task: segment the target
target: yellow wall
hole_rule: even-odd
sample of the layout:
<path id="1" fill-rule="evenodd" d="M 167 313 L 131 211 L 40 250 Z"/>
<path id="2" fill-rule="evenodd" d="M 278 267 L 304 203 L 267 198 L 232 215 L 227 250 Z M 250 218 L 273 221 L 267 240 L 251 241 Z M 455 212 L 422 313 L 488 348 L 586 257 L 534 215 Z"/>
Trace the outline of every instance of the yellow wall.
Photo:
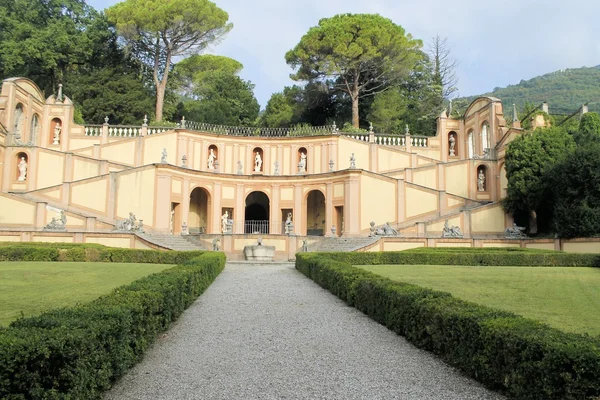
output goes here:
<path id="1" fill-rule="evenodd" d="M 92 243 L 104 245 L 109 247 L 126 248 L 131 248 L 131 242 L 130 238 L 122 237 L 124 238 L 116 237 L 85 237 L 85 243 Z"/>
<path id="2" fill-rule="evenodd" d="M 135 157 L 135 139 L 131 140 L 127 140 L 118 142 L 109 146 L 105 145 L 101 147 L 101 152 L 100 158 L 106 160 L 111 161 L 122 164 L 130 165 L 134 165 Z M 160 160 L 160 154 L 159 156 L 159 162 Z"/>
<path id="3" fill-rule="evenodd" d="M 222 198 L 226 200 L 233 200 L 235 197 L 235 188 L 231 186 L 223 186 L 222 189 Z"/>
<path id="4" fill-rule="evenodd" d="M 293 199 L 294 193 L 294 189 L 292 188 L 281 188 L 280 195 L 280 199 L 283 201 L 292 201 Z"/>
<path id="5" fill-rule="evenodd" d="M 167 164 L 180 165 L 182 161 L 177 159 L 177 132 L 172 132 L 170 133 L 163 133 L 145 137 L 144 146 L 143 164 L 160 163 L 163 149 L 167 149 Z M 200 154 L 195 154 L 196 159 L 200 157 Z M 204 170 L 204 166 L 201 162 L 201 170 Z"/>
<path id="6" fill-rule="evenodd" d="M 307 170 L 310 173 L 321 173 L 321 147 L 317 145 L 317 146 L 314 147 L 314 153 L 313 158 L 314 159 L 309 162 L 314 166 L 312 168 Z"/>
<path id="7" fill-rule="evenodd" d="M 94 137 L 94 139 L 72 138 L 69 141 L 69 150 L 71 151 L 92 146 L 95 144 L 99 143 L 100 139 L 99 137 Z M 86 152 L 78 152 L 78 154 L 88 153 L 87 152 L 89 151 L 84 151 Z M 90 156 L 92 151 L 92 150 L 91 149 L 89 150 Z"/>
<path id="8" fill-rule="evenodd" d="M 495 242 L 484 242 L 482 243 L 482 247 L 487 248 L 497 248 L 520 247 L 520 244 L 517 240 L 517 243 Z"/>
<path id="9" fill-rule="evenodd" d="M 61 190 L 59 189 L 53 189 L 55 190 L 51 190 L 39 193 L 42 195 L 53 199 L 57 199 L 57 200 L 61 198 Z"/>
<path id="10" fill-rule="evenodd" d="M 128 218 L 129 212 L 133 212 L 138 220 L 143 220 L 145 225 L 154 225 L 155 183 L 155 169 L 144 170 L 121 174 L 118 178 L 118 185 L 116 215 L 119 219 Z"/>
<path id="11" fill-rule="evenodd" d="M 505 213 L 500 204 L 495 205 L 481 210 L 472 211 L 471 216 L 471 230 L 472 234 L 478 233 L 499 232 L 504 232 L 505 228 Z"/>
<path id="12" fill-rule="evenodd" d="M 20 242 L 21 240 L 21 236 L 19 235 L 1 235 L 0 238 L 0 242 Z"/>
<path id="13" fill-rule="evenodd" d="M 39 242 L 58 243 L 73 243 L 73 237 L 71 236 L 34 236 L 32 239 L 33 242 Z"/>
<path id="14" fill-rule="evenodd" d="M 555 250 L 554 243 L 527 243 L 525 244 L 526 248 L 533 249 L 551 250 Z"/>
<path id="15" fill-rule="evenodd" d="M 71 188 L 71 203 L 76 206 L 82 207 L 94 210 L 102 213 L 106 213 L 107 190 L 108 186 L 108 178 L 104 178 L 99 180 L 87 181 L 73 184 Z"/>
<path id="16" fill-rule="evenodd" d="M 99 175 L 99 163 L 93 161 L 80 158 L 74 157 L 73 162 L 73 180 L 75 181 L 84 179 L 92 177 Z"/>
<path id="17" fill-rule="evenodd" d="M 390 150 L 383 147 L 378 147 L 377 155 L 378 159 L 378 169 L 380 172 L 383 171 L 393 170 L 407 168 L 411 166 L 411 157 L 409 154 Z"/>
<path id="18" fill-rule="evenodd" d="M 64 156 L 62 155 L 40 151 L 38 155 L 38 169 L 37 184 L 36 188 L 43 188 L 58 185 L 63 183 L 64 169 Z"/>
<path id="19" fill-rule="evenodd" d="M 416 147 L 415 146 L 411 147 L 412 151 L 418 154 L 418 155 L 430 158 L 437 160 L 440 160 L 440 149 L 438 148 L 428 148 Z M 421 164 L 424 160 L 423 161 L 419 161 L 419 165 L 423 165 L 425 164 Z M 429 162 L 424 162 L 427 163 Z"/>
<path id="20" fill-rule="evenodd" d="M 424 247 L 424 243 L 420 242 L 391 242 L 385 241 L 383 247 L 384 247 L 384 251 L 399 251 L 411 249 Z"/>
<path id="21" fill-rule="evenodd" d="M 413 170 L 412 179 L 412 183 L 434 189 L 437 189 L 437 167 L 431 168 L 425 168 Z"/>
<path id="22" fill-rule="evenodd" d="M 411 218 L 418 215 L 434 212 L 438 209 L 438 200 L 439 196 L 435 193 L 414 188 L 407 185 L 405 193 L 406 211 L 405 218 Z"/>
<path id="23" fill-rule="evenodd" d="M 0 225 L 10 224 L 17 225 L 30 225 L 34 224 L 35 218 L 35 206 L 34 204 L 9 197 L 0 196 Z"/>
<path id="24" fill-rule="evenodd" d="M 577 253 L 600 253 L 600 242 L 597 241 L 593 242 L 569 242 L 565 241 L 563 244 L 563 251 Z"/>
<path id="25" fill-rule="evenodd" d="M 335 167 L 339 170 L 348 169 L 350 166 L 350 158 L 352 153 L 354 153 L 356 161 L 356 168 L 369 170 L 369 144 L 364 142 L 360 142 L 356 140 L 339 137 L 338 154 L 338 161 Z"/>
<path id="26" fill-rule="evenodd" d="M 446 247 L 459 248 L 457 247 L 464 248 L 470 248 L 472 243 L 470 242 L 437 242 L 436 240 L 436 247 Z"/>
<path id="27" fill-rule="evenodd" d="M 361 175 L 360 188 L 361 201 L 360 214 L 360 229 L 365 230 L 370 228 L 370 222 L 374 221 L 376 225 L 381 225 L 387 222 L 391 223 L 396 221 L 397 200 L 396 183 L 390 181 L 379 179 L 364 175 Z"/>
<path id="28" fill-rule="evenodd" d="M 445 171 L 446 189 L 447 193 L 457 195 L 463 197 L 468 197 L 468 166 L 464 163 L 459 164 L 455 164 L 446 166 Z"/>

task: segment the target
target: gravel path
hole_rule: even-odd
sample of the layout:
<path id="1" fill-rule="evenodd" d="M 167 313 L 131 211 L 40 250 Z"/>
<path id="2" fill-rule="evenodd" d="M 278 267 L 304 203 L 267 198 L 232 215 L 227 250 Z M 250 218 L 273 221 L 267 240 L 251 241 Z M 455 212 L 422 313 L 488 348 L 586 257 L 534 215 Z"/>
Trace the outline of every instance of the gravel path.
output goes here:
<path id="1" fill-rule="evenodd" d="M 417 349 L 402 338 L 341 301 L 299 273 L 291 264 L 265 265 L 228 264 L 224 271 L 204 294 L 184 314 L 165 336 L 158 340 L 142 361 L 107 394 L 106 399 L 417 399 L 502 399 L 502 397 L 481 387 L 478 383 L 465 377 L 427 352 Z"/>

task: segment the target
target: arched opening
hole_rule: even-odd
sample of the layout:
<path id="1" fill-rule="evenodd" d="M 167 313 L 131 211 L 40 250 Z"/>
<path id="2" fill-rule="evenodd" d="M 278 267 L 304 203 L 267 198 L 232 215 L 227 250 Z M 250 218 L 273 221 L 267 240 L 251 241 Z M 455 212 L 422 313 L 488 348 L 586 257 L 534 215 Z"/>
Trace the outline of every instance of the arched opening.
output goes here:
<path id="1" fill-rule="evenodd" d="M 205 233 L 209 232 L 209 225 L 210 217 L 209 213 L 210 207 L 210 195 L 206 189 L 198 187 L 193 189 L 190 195 L 190 201 L 188 219 L 188 228 L 190 233 Z"/>
<path id="2" fill-rule="evenodd" d="M 217 146 L 213 144 L 208 147 L 207 168 L 209 170 L 215 170 L 216 168 L 218 157 L 218 148 Z"/>
<path id="3" fill-rule="evenodd" d="M 245 207 L 245 212 L 244 233 L 249 234 L 257 233 L 264 234 L 268 234 L 270 230 L 269 224 L 270 208 L 270 201 L 268 197 L 265 193 L 259 191 L 255 191 L 246 196 Z"/>
<path id="4" fill-rule="evenodd" d="M 53 118 L 50 125 L 49 144 L 54 145 L 59 145 L 60 143 L 63 128 L 62 126 L 62 122 L 60 118 Z"/>
<path id="5" fill-rule="evenodd" d="M 29 142 L 33 145 L 35 145 L 37 141 L 37 137 L 40 129 L 40 122 L 38 114 L 34 114 L 32 118 L 30 129 L 30 140 Z"/>
<path id="6" fill-rule="evenodd" d="M 17 160 L 16 161 L 16 166 L 17 166 L 15 174 L 15 179 L 18 181 L 23 182 L 28 179 L 29 170 L 28 161 L 28 157 L 27 153 L 19 152 L 16 156 Z"/>
<path id="7" fill-rule="evenodd" d="M 307 152 L 306 148 L 302 147 L 298 149 L 298 172 L 301 173 L 307 172 Z"/>
<path id="8" fill-rule="evenodd" d="M 468 154 L 469 158 L 473 158 L 475 153 L 475 144 L 474 131 L 472 130 L 470 130 L 468 134 L 468 141 L 467 145 L 468 147 Z"/>
<path id="9" fill-rule="evenodd" d="M 491 146 L 489 125 L 487 122 L 484 122 L 481 127 L 481 139 L 482 155 L 484 155 L 488 153 Z"/>
<path id="10" fill-rule="evenodd" d="M 484 165 L 479 165 L 477 168 L 477 191 L 480 192 L 485 192 L 487 191 L 488 183 L 488 174 L 487 167 Z"/>
<path id="11" fill-rule="evenodd" d="M 260 147 L 256 147 L 253 151 L 254 161 L 254 166 L 253 171 L 254 173 L 258 173 L 263 172 L 263 163 L 264 157 L 263 151 Z"/>
<path id="12" fill-rule="evenodd" d="M 454 131 L 450 131 L 448 135 L 448 148 L 449 156 L 452 157 L 457 157 L 458 155 L 458 149 L 456 144 L 457 142 L 458 136 L 456 132 Z"/>
<path id="13" fill-rule="evenodd" d="M 321 191 L 317 190 L 313 190 L 308 193 L 307 200 L 306 214 L 307 222 L 306 224 L 307 228 L 307 235 L 312 236 L 324 236 L 326 227 L 325 197 Z"/>
<path id="14" fill-rule="evenodd" d="M 14 111 L 14 116 L 13 133 L 16 141 L 20 141 L 25 140 L 23 137 L 24 131 L 23 133 L 24 118 L 25 120 L 24 107 L 20 102 L 16 107 Z"/>

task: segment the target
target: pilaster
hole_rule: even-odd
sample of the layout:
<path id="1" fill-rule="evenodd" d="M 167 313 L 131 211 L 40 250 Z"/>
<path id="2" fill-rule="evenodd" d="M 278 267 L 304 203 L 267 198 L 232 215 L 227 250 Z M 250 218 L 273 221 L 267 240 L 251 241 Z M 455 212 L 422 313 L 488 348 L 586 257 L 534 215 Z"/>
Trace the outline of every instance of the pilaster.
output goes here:
<path id="1" fill-rule="evenodd" d="M 302 184 L 295 184 L 294 187 L 295 191 L 294 196 L 294 208 L 293 217 L 294 229 L 294 233 L 301 235 L 305 235 L 306 231 L 305 223 L 303 214 L 303 199 Z"/>
<path id="2" fill-rule="evenodd" d="M 213 182 L 213 194 L 212 192 L 213 199 L 213 217 L 212 230 L 211 234 L 221 234 L 221 216 L 222 208 L 221 204 L 222 188 L 221 190 L 222 184 L 219 182 Z M 236 209 L 235 211 L 236 215 L 237 213 Z"/>
<path id="3" fill-rule="evenodd" d="M 281 234 L 282 223 L 281 219 L 280 203 L 280 184 L 272 184 L 272 196 L 270 209 L 271 233 L 274 234 Z"/>
<path id="4" fill-rule="evenodd" d="M 171 176 L 165 175 L 159 175 L 157 178 L 156 194 L 157 192 L 155 215 L 155 227 L 154 231 L 162 233 L 170 233 L 171 205 Z"/>
<path id="5" fill-rule="evenodd" d="M 333 223 L 334 208 L 333 205 L 333 185 L 330 181 L 326 185 L 325 211 L 326 216 L 325 233 L 325 237 L 333 237 L 331 230 Z"/>
<path id="6" fill-rule="evenodd" d="M 236 186 L 235 207 L 234 212 L 234 224 L 233 228 L 235 234 L 244 234 L 244 223 L 243 225 L 244 218 L 239 216 L 244 216 L 245 212 L 244 206 L 245 194 L 245 185 L 238 183 Z"/>

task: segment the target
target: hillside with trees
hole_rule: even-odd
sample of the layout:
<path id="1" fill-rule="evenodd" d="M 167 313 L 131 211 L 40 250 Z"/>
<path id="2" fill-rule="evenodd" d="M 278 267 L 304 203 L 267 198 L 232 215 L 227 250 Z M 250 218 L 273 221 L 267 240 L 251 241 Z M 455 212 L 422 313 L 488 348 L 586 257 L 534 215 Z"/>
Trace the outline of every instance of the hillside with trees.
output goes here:
<path id="1" fill-rule="evenodd" d="M 516 104 L 518 110 L 522 111 L 528 102 L 537 105 L 545 101 L 549 104 L 549 110 L 551 115 L 567 115 L 574 112 L 586 102 L 590 111 L 600 111 L 600 65 L 593 67 L 586 67 L 561 70 L 543 75 L 527 80 L 523 80 L 518 84 L 509 86 L 505 88 L 496 88 L 491 92 L 481 95 L 497 97 L 503 101 L 504 110 L 507 115 L 512 113 L 512 103 Z M 479 95 L 457 98 L 454 102 L 454 108 L 461 112 Z"/>

